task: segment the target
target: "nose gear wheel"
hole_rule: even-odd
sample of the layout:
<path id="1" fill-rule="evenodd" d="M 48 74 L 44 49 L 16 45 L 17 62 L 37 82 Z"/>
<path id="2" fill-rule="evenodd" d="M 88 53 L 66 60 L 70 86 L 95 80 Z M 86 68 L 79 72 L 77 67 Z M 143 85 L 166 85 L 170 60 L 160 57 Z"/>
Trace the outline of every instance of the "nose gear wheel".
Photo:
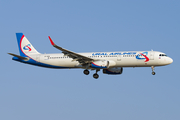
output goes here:
<path id="1" fill-rule="evenodd" d="M 152 71 L 152 75 L 153 75 L 157 74 L 154 72 L 154 66 L 151 66 Z"/>

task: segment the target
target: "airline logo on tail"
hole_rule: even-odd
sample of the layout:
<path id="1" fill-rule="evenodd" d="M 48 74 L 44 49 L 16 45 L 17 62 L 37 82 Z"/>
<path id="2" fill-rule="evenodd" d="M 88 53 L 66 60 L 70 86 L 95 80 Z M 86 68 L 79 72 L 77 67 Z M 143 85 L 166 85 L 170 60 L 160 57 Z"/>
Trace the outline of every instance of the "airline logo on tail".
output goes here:
<path id="1" fill-rule="evenodd" d="M 148 52 L 144 52 L 139 54 L 136 56 L 137 57 L 135 58 L 140 60 L 147 59 L 143 62 L 148 62 L 149 60 L 148 56 L 147 58 Z"/>
<path id="2" fill-rule="evenodd" d="M 31 44 L 27 44 L 29 45 L 25 45 L 23 48 L 24 50 L 28 50 L 30 53 L 31 49 Z"/>

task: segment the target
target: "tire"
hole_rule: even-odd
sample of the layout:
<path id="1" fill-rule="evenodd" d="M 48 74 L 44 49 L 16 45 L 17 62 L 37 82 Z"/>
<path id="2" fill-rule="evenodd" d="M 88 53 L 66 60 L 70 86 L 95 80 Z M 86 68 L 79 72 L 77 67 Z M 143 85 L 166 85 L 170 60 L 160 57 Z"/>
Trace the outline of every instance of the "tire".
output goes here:
<path id="1" fill-rule="evenodd" d="M 153 72 L 152 71 L 152 75 L 155 75 L 157 73 Z"/>
<path id="2" fill-rule="evenodd" d="M 89 75 L 90 71 L 89 73 L 89 70 L 84 70 L 84 74 L 87 75 Z"/>
<path id="3" fill-rule="evenodd" d="M 93 76 L 96 80 L 97 79 L 99 78 L 99 75 L 95 73 Z"/>

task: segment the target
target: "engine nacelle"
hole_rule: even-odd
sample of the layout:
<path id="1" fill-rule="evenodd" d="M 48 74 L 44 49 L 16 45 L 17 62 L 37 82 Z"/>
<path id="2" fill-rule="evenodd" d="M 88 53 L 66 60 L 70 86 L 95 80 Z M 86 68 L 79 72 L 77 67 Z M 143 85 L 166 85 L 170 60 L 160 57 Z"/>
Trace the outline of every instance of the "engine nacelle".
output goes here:
<path id="1" fill-rule="evenodd" d="M 122 74 L 123 70 L 123 68 L 121 67 L 113 67 L 115 68 L 103 69 L 103 73 L 106 74 L 114 75 L 117 74 Z"/>
<path id="2" fill-rule="evenodd" d="M 95 61 L 91 63 L 91 67 L 94 68 L 98 68 L 102 69 L 105 68 L 109 68 L 109 61 L 103 60 L 105 61 Z"/>
<path id="3" fill-rule="evenodd" d="M 107 68 L 111 68 L 116 66 L 116 62 L 112 60 L 109 60 L 109 67 Z"/>

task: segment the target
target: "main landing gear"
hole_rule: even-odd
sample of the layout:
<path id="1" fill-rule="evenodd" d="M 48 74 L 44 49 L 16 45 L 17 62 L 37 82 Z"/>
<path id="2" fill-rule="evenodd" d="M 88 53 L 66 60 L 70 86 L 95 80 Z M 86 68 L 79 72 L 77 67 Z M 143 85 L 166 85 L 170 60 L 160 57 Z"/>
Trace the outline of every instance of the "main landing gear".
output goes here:
<path id="1" fill-rule="evenodd" d="M 96 79 L 100 78 L 98 77 L 100 76 L 96 73 L 101 70 L 97 69 L 95 74 L 93 74 L 93 77 Z M 89 73 L 89 70 L 85 69 L 87 70 L 85 70 L 82 72 L 86 75 L 89 75 L 90 71 Z"/>
<path id="2" fill-rule="evenodd" d="M 101 70 L 97 69 L 96 68 L 96 72 L 97 73 L 93 74 L 93 76 L 96 80 L 97 79 L 99 78 L 99 74 L 98 76 L 97 72 Z"/>
<path id="3" fill-rule="evenodd" d="M 84 74 L 87 75 L 89 75 L 90 71 L 89 73 L 89 70 L 85 69 L 87 70 L 84 70 Z"/>
<path id="4" fill-rule="evenodd" d="M 152 75 L 153 75 L 157 74 L 154 72 L 154 66 L 151 66 L 152 71 Z"/>

